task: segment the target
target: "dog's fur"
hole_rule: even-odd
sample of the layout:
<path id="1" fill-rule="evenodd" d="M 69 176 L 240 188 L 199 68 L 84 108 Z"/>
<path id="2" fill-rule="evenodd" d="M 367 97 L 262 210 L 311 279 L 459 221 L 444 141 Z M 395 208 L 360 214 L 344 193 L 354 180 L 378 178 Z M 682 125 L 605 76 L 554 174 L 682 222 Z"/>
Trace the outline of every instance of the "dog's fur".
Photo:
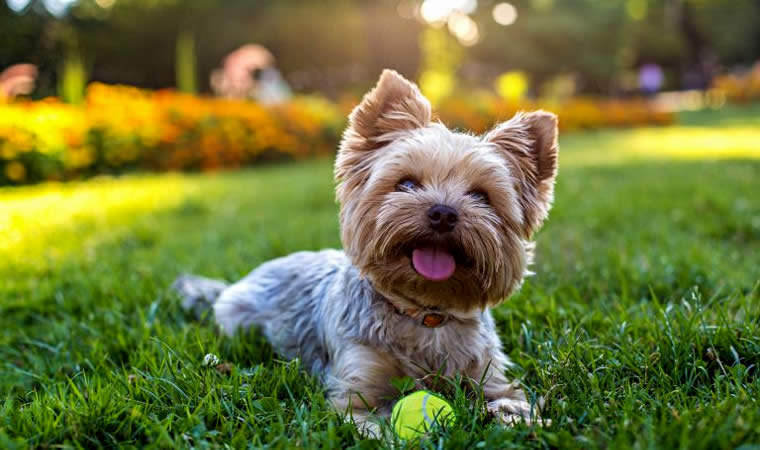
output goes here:
<path id="1" fill-rule="evenodd" d="M 212 304 L 217 323 L 226 334 L 257 325 L 279 354 L 288 358 L 300 358 L 304 366 L 323 380 L 334 407 L 350 411 L 358 424 L 371 433 L 377 427 L 368 419 L 372 411 L 388 415 L 397 392 L 390 382 L 393 377 L 412 376 L 424 387 L 427 374 L 459 375 L 483 381 L 482 388 L 490 410 L 508 423 L 520 417 L 530 421 L 536 417 L 523 392 L 503 374 L 509 362 L 503 351 L 489 309 L 508 297 L 520 285 L 532 256 L 531 234 L 542 224 L 552 203 L 558 153 L 556 116 L 546 112 L 519 114 L 481 137 L 451 131 L 431 119 L 431 106 L 415 86 L 394 71 L 384 71 L 377 85 L 353 111 L 338 153 L 335 169 L 344 251 L 301 252 L 265 263 L 233 285 L 191 276 L 180 277 L 175 284 L 189 310 L 207 302 Z M 416 271 L 411 260 L 412 251 L 420 246 L 442 248 L 456 257 L 456 271 L 445 281 L 431 281 Z M 433 232 L 426 213 L 433 205 L 446 205 L 458 213 L 457 225 L 449 232 Z M 420 320 L 431 312 L 446 320 L 440 327 L 427 328 Z M 399 185 L 405 180 L 413 181 L 413 189 Z"/>

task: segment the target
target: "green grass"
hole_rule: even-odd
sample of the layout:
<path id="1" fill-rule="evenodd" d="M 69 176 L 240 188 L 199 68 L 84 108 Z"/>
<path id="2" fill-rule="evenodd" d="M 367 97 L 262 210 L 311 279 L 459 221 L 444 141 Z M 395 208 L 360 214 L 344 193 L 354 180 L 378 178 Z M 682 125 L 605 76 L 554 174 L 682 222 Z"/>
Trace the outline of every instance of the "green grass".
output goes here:
<path id="1" fill-rule="evenodd" d="M 298 250 L 340 246 L 329 160 L 310 163 L 213 175 L 149 175 L 0 190 L 0 419 L 0 447 L 86 447 L 123 445 L 169 447 L 382 447 L 391 442 L 362 441 L 354 427 L 329 410 L 319 384 L 300 370 L 297 362 L 281 361 L 257 333 L 231 340 L 218 336 L 210 322 L 197 322 L 184 315 L 167 287 L 178 273 L 186 271 L 235 280 L 263 261 Z M 519 293 L 495 311 L 505 349 L 517 364 L 510 375 L 523 380 L 533 396 L 544 396 L 552 426 L 535 430 L 522 426 L 508 429 L 492 422 L 473 399 L 457 394 L 458 426 L 433 433 L 422 445 L 429 448 L 568 447 L 623 448 L 732 448 L 760 441 L 760 194 L 760 164 L 755 115 L 735 113 L 686 115 L 683 127 L 571 134 L 563 139 L 555 209 L 538 237 L 536 272 Z M 202 366 L 205 354 L 216 353 L 227 364 L 218 368 Z"/>

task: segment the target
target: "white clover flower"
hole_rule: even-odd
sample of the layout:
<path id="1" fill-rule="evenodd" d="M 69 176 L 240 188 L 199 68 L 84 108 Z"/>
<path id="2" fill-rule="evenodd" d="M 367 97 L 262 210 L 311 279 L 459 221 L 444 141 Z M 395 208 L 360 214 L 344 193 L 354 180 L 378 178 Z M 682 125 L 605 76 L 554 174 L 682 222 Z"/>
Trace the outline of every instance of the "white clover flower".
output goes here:
<path id="1" fill-rule="evenodd" d="M 207 367 L 210 366 L 215 366 L 219 364 L 220 360 L 218 356 L 212 353 L 207 353 L 209 354 L 206 354 L 203 360 L 203 364 L 202 365 Z"/>

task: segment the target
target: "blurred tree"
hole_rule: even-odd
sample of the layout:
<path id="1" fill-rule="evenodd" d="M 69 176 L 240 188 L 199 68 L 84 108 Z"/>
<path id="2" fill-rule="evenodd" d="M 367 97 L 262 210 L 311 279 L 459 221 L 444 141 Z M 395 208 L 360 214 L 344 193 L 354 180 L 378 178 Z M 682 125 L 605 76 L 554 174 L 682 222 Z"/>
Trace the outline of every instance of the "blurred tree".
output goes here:
<path id="1" fill-rule="evenodd" d="M 463 51 L 460 45 L 444 29 L 430 27 L 422 33 L 420 42 L 423 58 L 419 81 L 420 88 L 434 106 L 454 92 L 456 85 L 456 75 L 463 57 Z"/>
<path id="2" fill-rule="evenodd" d="M 176 75 L 176 86 L 179 91 L 193 94 L 197 93 L 197 76 L 196 63 L 195 40 L 193 34 L 187 31 L 181 31 L 177 36 L 175 69 Z"/>
<path id="3" fill-rule="evenodd" d="M 0 67 L 27 60 L 40 66 L 42 86 L 59 72 L 58 60 L 67 30 L 75 30 L 84 57 L 92 63 L 92 78 L 99 81 L 134 84 L 151 88 L 175 86 L 177 36 L 184 30 L 195 36 L 197 90 L 208 91 L 208 75 L 229 52 L 247 43 L 259 43 L 271 50 L 287 80 L 298 90 L 318 90 L 334 94 L 356 84 L 357 92 L 373 81 L 383 67 L 394 67 L 408 76 L 415 76 L 425 59 L 418 44 L 425 28 L 414 11 L 423 0 L 255 0 L 77 0 L 67 15 L 57 19 L 46 12 L 42 0 L 33 0 L 20 14 L 12 11 L 0 0 Z M 517 14 L 515 23 L 500 26 L 492 16 L 493 7 L 504 0 L 479 0 L 471 17 L 477 23 L 480 41 L 471 47 L 456 47 L 463 54 L 460 75 L 469 76 L 469 82 L 490 88 L 498 75 L 514 69 L 527 73 L 533 86 L 540 86 L 559 75 L 572 75 L 581 91 L 603 93 L 625 90 L 624 76 L 645 62 L 657 63 L 665 69 L 667 88 L 681 87 L 689 72 L 725 65 L 749 64 L 760 57 L 760 1 L 748 0 L 509 0 Z"/>
<path id="4" fill-rule="evenodd" d="M 67 103 L 76 104 L 80 104 L 84 99 L 85 92 L 87 81 L 87 71 L 81 55 L 76 46 L 71 46 L 67 50 L 63 60 L 58 82 L 58 96 Z"/>

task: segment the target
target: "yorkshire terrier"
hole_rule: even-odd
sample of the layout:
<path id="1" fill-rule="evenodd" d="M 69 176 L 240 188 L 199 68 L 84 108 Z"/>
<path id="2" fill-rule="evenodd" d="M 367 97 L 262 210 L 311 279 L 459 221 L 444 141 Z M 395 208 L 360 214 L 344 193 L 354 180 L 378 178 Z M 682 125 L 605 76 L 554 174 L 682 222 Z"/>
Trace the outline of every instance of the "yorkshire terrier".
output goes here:
<path id="1" fill-rule="evenodd" d="M 557 117 L 547 112 L 520 113 L 482 136 L 452 131 L 432 119 L 430 103 L 413 84 L 394 71 L 384 70 L 377 84 L 352 112 L 337 155 L 335 167 L 343 251 L 300 252 L 264 263 L 234 285 L 194 276 L 181 276 L 173 286 L 184 297 L 183 307 L 194 310 L 212 306 L 217 324 L 228 336 L 251 326 L 259 328 L 280 356 L 297 359 L 324 383 L 331 402 L 338 410 L 348 412 L 362 430 L 371 434 L 380 430 L 372 415 L 387 416 L 398 393 L 390 380 L 410 375 L 423 388 L 432 374 L 475 380 L 481 384 L 488 410 L 506 423 L 541 421 L 517 382 L 510 382 L 504 372 L 510 361 L 503 352 L 490 309 L 509 297 L 521 284 L 532 258 L 532 234 L 541 226 L 551 206 L 558 163 Z"/>

